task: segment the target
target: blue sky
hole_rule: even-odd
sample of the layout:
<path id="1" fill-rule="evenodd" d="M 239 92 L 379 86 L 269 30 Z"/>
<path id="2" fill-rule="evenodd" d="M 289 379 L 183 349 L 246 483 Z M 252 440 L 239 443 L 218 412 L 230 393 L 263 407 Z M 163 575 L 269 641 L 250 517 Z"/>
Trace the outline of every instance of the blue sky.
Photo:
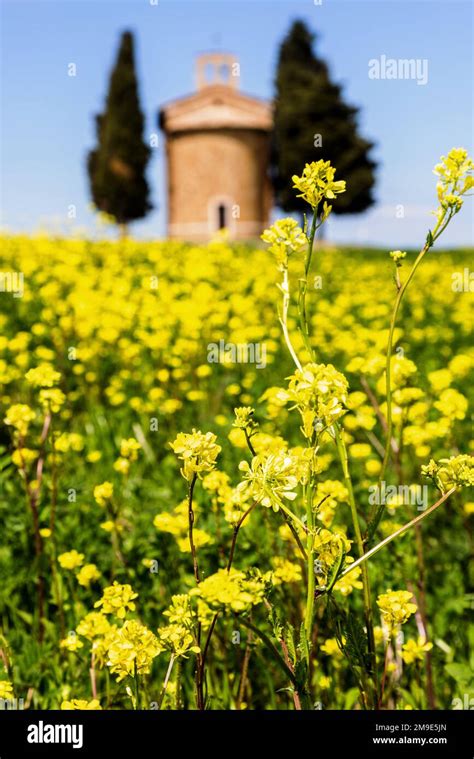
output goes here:
<path id="1" fill-rule="evenodd" d="M 375 208 L 362 215 L 333 219 L 327 237 L 335 242 L 380 244 L 395 248 L 418 244 L 423 240 L 435 202 L 433 166 L 452 146 L 464 146 L 472 151 L 473 118 L 472 107 L 472 2 L 425 0 L 322 0 L 321 6 L 312 0 L 34 0 L 1 0 L 1 106 L 2 225 L 12 231 L 34 231 L 41 227 L 69 233 L 78 228 L 96 234 L 96 222 L 91 212 L 84 158 L 94 143 L 94 114 L 102 109 L 110 70 L 122 29 L 135 31 L 142 107 L 147 115 L 146 136 L 157 132 L 157 111 L 161 103 L 194 91 L 194 61 L 197 54 L 218 48 L 240 56 L 242 90 L 251 94 L 271 98 L 278 45 L 294 18 L 303 18 L 317 34 L 317 52 L 328 61 L 334 79 L 343 84 L 346 100 L 361 107 L 360 132 L 377 143 L 374 156 L 379 163 Z M 147 169 L 155 210 L 143 221 L 132 225 L 136 237 L 156 238 L 165 235 L 164 151 L 162 139 Z M 415 80 L 373 80 L 368 77 L 369 60 L 383 56 L 396 59 L 411 58 L 428 60 L 428 83 L 420 86 Z M 448 245 L 472 244 L 473 220 L 472 201 L 467 200 L 462 213 L 454 220 L 443 241 Z M 76 77 L 67 76 L 69 63 L 76 64 Z M 69 206 L 76 206 L 76 220 L 68 220 Z M 395 217 L 398 205 L 404 205 L 404 218 Z"/>

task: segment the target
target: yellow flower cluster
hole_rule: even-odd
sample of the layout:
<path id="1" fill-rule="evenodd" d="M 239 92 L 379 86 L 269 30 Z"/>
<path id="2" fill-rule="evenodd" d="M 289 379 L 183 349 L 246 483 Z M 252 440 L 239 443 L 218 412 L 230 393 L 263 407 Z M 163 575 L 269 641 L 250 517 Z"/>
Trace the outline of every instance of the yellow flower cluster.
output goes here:
<path id="1" fill-rule="evenodd" d="M 179 433 L 173 443 L 170 444 L 176 456 L 184 462 L 181 473 L 186 480 L 191 481 L 195 475 L 200 475 L 204 472 L 209 472 L 214 468 L 217 456 L 221 450 L 220 446 L 216 444 L 216 435 L 210 432 L 204 433 L 193 429 L 192 433 Z"/>
<path id="2" fill-rule="evenodd" d="M 191 599 L 189 595 L 185 594 L 177 594 L 172 596 L 171 603 L 167 610 L 162 613 L 166 616 L 171 624 L 179 623 L 187 627 L 191 627 L 193 623 L 193 613 L 191 605 Z"/>
<path id="3" fill-rule="evenodd" d="M 320 587 L 326 587 L 334 567 L 340 565 L 348 566 L 355 561 L 348 553 L 351 547 L 351 542 L 339 528 L 336 530 L 318 529 L 313 539 L 313 544 L 315 556 L 314 570 Z M 344 597 L 350 594 L 355 590 L 359 590 L 363 587 L 360 579 L 361 571 L 359 566 L 335 583 L 334 590 L 340 592 Z"/>
<path id="4" fill-rule="evenodd" d="M 213 610 L 225 608 L 236 613 L 240 613 L 248 610 L 253 606 L 258 604 L 263 600 L 265 588 L 265 581 L 259 576 L 251 577 L 242 572 L 235 569 L 227 570 L 221 569 L 200 582 L 199 586 L 190 591 L 190 596 L 196 596 L 201 599 Z"/>
<path id="5" fill-rule="evenodd" d="M 270 244 L 269 251 L 275 255 L 279 268 L 287 268 L 289 256 L 293 253 L 301 252 L 308 244 L 308 240 L 303 231 L 294 219 L 290 218 L 285 218 L 277 221 L 261 235 L 261 239 L 265 242 Z"/>
<path id="6" fill-rule="evenodd" d="M 142 624 L 135 620 L 128 620 L 117 631 L 108 648 L 108 658 L 107 665 L 112 673 L 117 675 L 118 682 L 127 676 L 132 676 L 149 673 L 153 660 L 163 650 L 156 636 Z"/>
<path id="7" fill-rule="evenodd" d="M 70 652 L 75 652 L 83 648 L 83 643 L 74 631 L 71 631 L 60 643 L 60 647 L 65 649 Z"/>
<path id="8" fill-rule="evenodd" d="M 111 626 L 106 616 L 100 612 L 90 612 L 81 620 L 76 629 L 77 633 L 85 637 L 90 640 L 106 635 L 110 631 Z"/>
<path id="9" fill-rule="evenodd" d="M 433 648 L 433 644 L 431 642 L 427 642 L 422 638 L 418 638 L 418 640 L 411 639 L 402 645 L 402 658 L 405 664 L 411 664 L 417 661 L 423 661 L 425 653 L 429 651 Z"/>
<path id="10" fill-rule="evenodd" d="M 60 708 L 62 710 L 101 710 L 102 708 L 98 699 L 93 699 L 89 701 L 85 699 L 73 699 L 71 700 L 66 700 L 62 701 Z"/>
<path id="11" fill-rule="evenodd" d="M 298 481 L 295 471 L 295 462 L 285 449 L 274 454 L 259 454 L 253 458 L 250 465 L 247 461 L 242 461 L 239 465 L 239 469 L 244 473 L 244 481 L 237 487 L 247 498 L 252 498 L 266 507 L 271 507 L 275 512 L 284 507 L 282 499 L 295 500 Z"/>
<path id="12" fill-rule="evenodd" d="M 195 636 L 194 627 L 197 619 L 192 609 L 190 596 L 185 594 L 180 594 L 172 596 L 172 601 L 168 609 L 164 612 L 164 616 L 168 617 L 169 624 L 158 629 L 158 638 L 163 648 L 170 651 L 176 657 L 185 657 L 189 653 L 199 653 L 200 649 Z"/>
<path id="13" fill-rule="evenodd" d="M 38 451 L 29 449 L 27 448 L 19 447 L 12 453 L 12 462 L 21 470 L 25 469 L 33 462 L 37 460 L 39 454 Z"/>
<path id="14" fill-rule="evenodd" d="M 402 590 L 396 591 L 389 590 L 377 597 L 377 602 L 384 620 L 389 628 L 392 629 L 398 625 L 403 624 L 407 621 L 412 614 L 416 612 L 417 606 L 410 600 L 414 597 L 411 592 Z"/>
<path id="15" fill-rule="evenodd" d="M 7 680 L 0 680 L 0 699 L 8 700 L 13 698 L 13 686 L 11 682 Z"/>
<path id="16" fill-rule="evenodd" d="M 39 400 L 42 407 L 43 411 L 55 413 L 59 412 L 66 400 L 66 397 L 62 391 L 58 388 L 45 388 L 40 390 L 39 395 Z"/>
<path id="17" fill-rule="evenodd" d="M 301 566 L 282 557 L 277 556 L 272 559 L 273 570 L 271 574 L 271 580 L 274 585 L 278 585 L 282 583 L 300 583 L 302 580 L 302 573 Z"/>
<path id="18" fill-rule="evenodd" d="M 318 575 L 326 575 L 332 567 L 342 551 L 347 554 L 352 544 L 342 532 L 333 532 L 327 529 L 319 529 L 314 537 L 313 544 L 317 557 Z"/>
<path id="19" fill-rule="evenodd" d="M 137 461 L 138 457 L 138 452 L 142 447 L 140 443 L 134 438 L 127 439 L 122 439 L 120 447 L 120 456 L 114 463 L 114 469 L 122 474 L 127 475 L 129 472 L 131 463 Z"/>
<path id="20" fill-rule="evenodd" d="M 233 423 L 233 426 L 239 429 L 247 430 L 250 434 L 255 431 L 258 426 L 253 417 L 254 413 L 254 409 L 248 405 L 243 407 L 238 407 L 234 409 L 235 419 Z"/>
<path id="21" fill-rule="evenodd" d="M 55 370 L 50 364 L 42 363 L 39 366 L 28 371 L 25 375 L 26 380 L 34 387 L 41 388 L 51 388 L 58 383 L 61 377 L 60 373 Z"/>
<path id="22" fill-rule="evenodd" d="M 324 641 L 320 646 L 320 650 L 326 654 L 326 655 L 334 657 L 338 659 L 342 658 L 343 654 L 340 648 L 336 638 L 329 638 Z M 342 641 L 345 642 L 345 639 Z"/>
<path id="23" fill-rule="evenodd" d="M 66 453 L 70 451 L 79 452 L 84 449 L 84 440 L 83 436 L 77 433 L 65 433 L 58 434 L 54 436 L 55 453 Z"/>
<path id="24" fill-rule="evenodd" d="M 113 497 L 113 484 L 107 481 L 97 486 L 94 489 L 94 498 L 100 506 L 105 506 L 109 500 Z"/>
<path id="25" fill-rule="evenodd" d="M 440 459 L 438 463 L 431 459 L 429 463 L 422 467 L 422 474 L 432 479 L 440 490 L 444 492 L 454 487 L 458 488 L 474 486 L 474 457 L 469 455 L 461 454 L 461 455 Z"/>
<path id="26" fill-rule="evenodd" d="M 27 434 L 30 422 L 34 420 L 37 414 L 27 404 L 13 404 L 7 411 L 4 420 L 5 424 L 11 426 L 17 431 L 22 438 Z"/>
<path id="27" fill-rule="evenodd" d="M 98 666 L 98 667 L 103 668 L 107 666 L 108 658 L 108 652 L 110 647 L 116 638 L 119 627 L 115 625 L 110 625 L 109 630 L 102 635 L 95 637 L 92 643 L 92 652 L 94 656 L 94 659 Z"/>
<path id="28" fill-rule="evenodd" d="M 363 584 L 360 578 L 362 573 L 360 567 L 356 567 L 356 568 L 336 582 L 334 586 L 334 590 L 340 592 L 343 596 L 347 596 L 351 594 L 353 590 L 360 590 L 363 588 Z M 355 560 L 351 557 L 345 557 L 346 565 L 350 565 Z"/>
<path id="29" fill-rule="evenodd" d="M 330 527 L 333 521 L 338 503 L 348 503 L 348 493 L 347 489 L 343 484 L 336 480 L 326 480 L 318 483 L 313 501 L 318 519 L 323 522 L 325 527 Z"/>
<path id="30" fill-rule="evenodd" d="M 319 433 L 331 425 L 346 413 L 346 408 L 348 385 L 346 378 L 331 365 L 309 363 L 297 370 L 289 379 L 289 385 L 284 397 L 298 409 L 302 418 L 302 432 L 306 438 L 311 439 L 315 432 Z"/>
<path id="31" fill-rule="evenodd" d="M 128 459 L 133 462 L 137 460 L 138 456 L 138 452 L 142 447 L 140 443 L 134 438 L 129 438 L 127 439 L 122 439 L 120 447 L 120 455 L 123 457 Z"/>
<path id="32" fill-rule="evenodd" d="M 403 264 L 402 263 L 403 259 L 407 256 L 406 252 L 398 250 L 394 251 L 391 251 L 389 254 L 392 259 L 398 268 L 399 267 Z"/>
<path id="33" fill-rule="evenodd" d="M 191 552 L 191 548 L 188 533 L 189 526 L 188 517 L 188 506 L 187 501 L 182 501 L 171 513 L 163 512 L 155 516 L 153 523 L 156 528 L 160 531 L 172 534 L 176 539 L 180 550 L 184 553 Z M 196 548 L 212 543 L 214 538 L 206 532 L 198 528 L 194 528 L 193 533 L 193 541 Z M 194 509 L 195 517 L 198 511 L 195 505 Z"/>
<path id="34" fill-rule="evenodd" d="M 176 623 L 158 628 L 158 636 L 160 644 L 164 649 L 171 651 L 175 657 L 185 657 L 189 653 L 200 653 L 200 648 L 197 644 L 194 636 L 188 627 L 180 623 Z"/>
<path id="35" fill-rule="evenodd" d="M 434 172 L 440 177 L 437 187 L 438 200 L 440 204 L 440 208 L 437 212 L 438 219 L 443 217 L 448 209 L 452 209 L 455 213 L 459 211 L 463 204 L 463 200 L 462 196 L 474 186 L 474 180 L 472 174 L 474 163 L 469 157 L 466 150 L 462 148 L 453 148 L 446 156 L 442 156 L 439 164 L 435 167 Z"/>
<path id="36" fill-rule="evenodd" d="M 81 566 L 84 559 L 84 554 L 78 552 L 74 549 L 58 556 L 58 561 L 61 567 L 68 570 L 73 570 Z"/>
<path id="37" fill-rule="evenodd" d="M 94 604 L 95 609 L 101 607 L 104 614 L 113 614 L 120 619 L 124 619 L 126 615 L 127 611 L 135 611 L 136 607 L 134 601 L 138 594 L 134 592 L 129 584 L 120 584 L 115 580 L 113 585 L 109 586 L 104 589 L 102 598 Z"/>
<path id="38" fill-rule="evenodd" d="M 317 448 L 297 446 L 288 450 L 288 455 L 293 460 L 294 473 L 299 484 L 307 485 L 312 476 L 322 471 L 321 465 L 322 461 L 317 454 L 318 452 Z"/>
<path id="39" fill-rule="evenodd" d="M 330 161 L 319 160 L 319 161 L 306 164 L 301 176 L 295 175 L 292 177 L 293 187 L 300 191 L 297 197 L 303 198 L 313 209 L 317 207 L 323 199 L 335 199 L 337 194 L 344 192 L 346 188 L 346 182 L 342 180 L 336 181 L 334 180 L 336 169 L 332 167 Z M 326 216 L 328 214 L 325 207 Z"/>
<path id="40" fill-rule="evenodd" d="M 94 564 L 85 564 L 79 571 L 76 575 L 79 584 L 84 587 L 89 587 L 91 583 L 100 578 L 101 574 L 96 565 Z"/>
<path id="41" fill-rule="evenodd" d="M 213 493 L 212 502 L 214 513 L 223 508 L 224 510 L 224 518 L 230 525 L 235 526 L 242 516 L 245 509 L 248 508 L 248 501 L 251 496 L 249 491 L 245 492 L 241 487 L 232 487 L 230 484 L 230 479 L 227 474 L 218 471 L 214 471 L 204 477 L 202 483 L 205 490 Z M 249 518 L 244 523 L 244 527 L 248 524 Z"/>

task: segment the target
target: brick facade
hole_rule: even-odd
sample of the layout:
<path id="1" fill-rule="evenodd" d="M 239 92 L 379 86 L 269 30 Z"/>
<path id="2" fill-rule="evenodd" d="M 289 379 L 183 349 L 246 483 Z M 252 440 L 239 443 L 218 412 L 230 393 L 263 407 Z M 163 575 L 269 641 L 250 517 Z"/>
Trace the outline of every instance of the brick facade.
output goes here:
<path id="1" fill-rule="evenodd" d="M 177 100 L 163 107 L 160 113 L 160 122 L 166 138 L 168 205 L 168 237 L 193 241 L 205 241 L 211 238 L 219 228 L 226 227 L 232 239 L 250 239 L 258 237 L 267 225 L 272 204 L 271 186 L 268 177 L 268 167 L 272 118 L 271 106 L 265 102 L 237 92 L 239 70 L 237 61 L 231 56 L 211 54 L 198 59 L 198 92 L 188 97 Z M 204 71 L 210 63 L 211 81 L 206 81 Z"/>

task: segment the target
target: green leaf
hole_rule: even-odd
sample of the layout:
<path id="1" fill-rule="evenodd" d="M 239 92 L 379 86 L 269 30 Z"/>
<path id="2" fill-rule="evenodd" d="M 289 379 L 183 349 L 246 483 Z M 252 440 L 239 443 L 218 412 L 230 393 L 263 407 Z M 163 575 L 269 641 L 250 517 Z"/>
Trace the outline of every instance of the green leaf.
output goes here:
<path id="1" fill-rule="evenodd" d="M 416 701 L 412 695 L 409 691 L 401 687 L 399 691 L 406 703 L 414 709 L 418 709 L 418 706 Z"/>
<path id="2" fill-rule="evenodd" d="M 297 660 L 297 656 L 294 637 L 294 627 L 288 622 L 284 631 L 284 639 L 287 646 L 289 655 L 294 666 Z"/>
<path id="3" fill-rule="evenodd" d="M 344 547 L 341 539 L 339 546 L 339 551 L 338 555 L 336 559 L 331 567 L 327 580 L 326 585 L 326 592 L 329 593 L 332 589 L 337 581 L 339 575 L 343 566 L 345 555 Z"/>
<path id="4" fill-rule="evenodd" d="M 15 609 L 15 614 L 23 620 L 26 624 L 31 626 L 33 622 L 33 615 L 29 613 L 19 609 Z"/>
<path id="5" fill-rule="evenodd" d="M 309 662 L 310 654 L 304 623 L 302 623 L 300 627 L 299 642 L 297 647 L 301 657 L 305 662 Z"/>
<path id="6" fill-rule="evenodd" d="M 372 520 L 370 520 L 367 526 L 367 536 L 366 547 L 370 548 L 382 516 L 385 508 L 385 504 L 380 504 Z"/>
<path id="7" fill-rule="evenodd" d="M 351 688 L 345 693 L 344 702 L 344 710 L 351 710 L 354 706 L 359 698 L 360 692 L 358 688 Z"/>
<path id="8" fill-rule="evenodd" d="M 305 660 L 301 659 L 296 664 L 294 672 L 296 681 L 298 685 L 298 690 L 304 690 L 307 679 L 308 670 L 308 666 Z"/>
<path id="9" fill-rule="evenodd" d="M 448 674 L 455 679 L 454 680 L 462 686 L 468 686 L 474 679 L 474 671 L 467 664 L 463 663 L 452 663 L 446 665 L 445 669 Z"/>
<path id="10" fill-rule="evenodd" d="M 277 640 L 281 640 L 283 636 L 283 626 L 279 617 L 278 613 L 272 605 L 268 616 L 273 632 L 274 636 Z"/>

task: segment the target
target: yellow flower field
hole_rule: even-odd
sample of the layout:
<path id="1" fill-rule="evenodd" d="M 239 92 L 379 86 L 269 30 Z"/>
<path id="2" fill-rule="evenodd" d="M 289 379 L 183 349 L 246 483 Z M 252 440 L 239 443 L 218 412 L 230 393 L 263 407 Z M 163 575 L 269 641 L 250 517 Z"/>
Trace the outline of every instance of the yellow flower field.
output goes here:
<path id="1" fill-rule="evenodd" d="M 0 469 L 0 699 L 23 698 L 29 708 L 139 709 L 450 708 L 453 698 L 474 688 L 474 676 L 467 653 L 473 630 L 460 623 L 472 603 L 468 558 L 472 547 L 472 453 L 473 293 L 464 283 L 473 251 L 428 249 L 400 305 L 387 365 L 386 351 L 394 302 L 417 255 L 316 245 L 304 276 L 301 257 L 308 231 L 281 222 L 264 237 L 271 247 L 231 244 L 223 235 L 205 246 L 171 242 L 116 242 L 3 236 L 1 272 L 19 273 L 0 294 L 0 371 L 1 393 Z M 295 185 L 315 204 L 345 189 L 313 163 Z M 321 197 L 317 177 L 322 175 L 326 194 Z"/>

